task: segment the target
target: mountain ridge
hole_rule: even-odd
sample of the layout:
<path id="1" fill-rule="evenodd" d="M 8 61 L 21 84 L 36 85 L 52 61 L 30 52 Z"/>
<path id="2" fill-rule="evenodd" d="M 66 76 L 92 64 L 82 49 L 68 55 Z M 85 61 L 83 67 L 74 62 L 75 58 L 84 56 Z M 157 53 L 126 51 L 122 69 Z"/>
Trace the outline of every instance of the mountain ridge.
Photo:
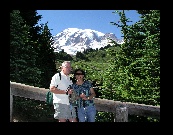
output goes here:
<path id="1" fill-rule="evenodd" d="M 108 45 L 110 40 L 111 39 L 115 41 L 116 43 L 121 44 L 125 41 L 118 39 L 117 38 L 114 33 L 107 33 L 105 34 L 101 32 L 95 30 L 87 29 L 69 28 L 67 28 L 53 37 L 54 41 L 54 44 L 52 45 L 54 49 L 54 52 L 58 52 L 63 50 L 68 54 L 75 55 L 77 52 L 78 51 L 82 52 L 87 49 L 91 48 L 94 49 L 98 48 L 99 49 Z"/>

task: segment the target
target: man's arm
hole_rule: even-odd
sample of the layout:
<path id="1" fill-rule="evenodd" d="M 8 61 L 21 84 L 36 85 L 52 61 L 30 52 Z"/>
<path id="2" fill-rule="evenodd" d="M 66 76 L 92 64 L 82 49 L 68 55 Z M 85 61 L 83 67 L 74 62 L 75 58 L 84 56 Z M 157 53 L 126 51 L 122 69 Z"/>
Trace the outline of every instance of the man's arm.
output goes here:
<path id="1" fill-rule="evenodd" d="M 50 90 L 52 93 L 59 94 L 66 94 L 67 91 L 65 90 L 60 90 L 54 86 L 50 86 Z"/>

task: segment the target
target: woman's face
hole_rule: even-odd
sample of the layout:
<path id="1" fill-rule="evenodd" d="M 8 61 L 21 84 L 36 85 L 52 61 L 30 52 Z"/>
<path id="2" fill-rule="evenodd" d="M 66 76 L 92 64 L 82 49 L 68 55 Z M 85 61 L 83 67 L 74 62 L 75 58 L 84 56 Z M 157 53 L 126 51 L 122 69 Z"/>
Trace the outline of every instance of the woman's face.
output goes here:
<path id="1" fill-rule="evenodd" d="M 77 71 L 75 74 L 76 79 L 79 80 L 83 80 L 84 76 L 82 72 L 81 71 Z"/>

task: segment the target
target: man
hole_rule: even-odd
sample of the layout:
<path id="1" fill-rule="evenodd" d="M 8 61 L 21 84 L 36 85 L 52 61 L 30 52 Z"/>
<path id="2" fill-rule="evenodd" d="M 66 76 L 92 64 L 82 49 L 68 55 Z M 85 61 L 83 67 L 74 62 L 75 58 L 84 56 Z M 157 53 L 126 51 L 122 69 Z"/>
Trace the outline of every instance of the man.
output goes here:
<path id="1" fill-rule="evenodd" d="M 55 112 L 54 117 L 56 120 L 57 118 L 59 122 L 66 122 L 68 119 L 71 122 L 77 122 L 76 113 L 76 112 L 75 108 L 70 105 L 69 100 L 69 94 L 72 94 L 73 90 L 74 89 L 67 90 L 70 85 L 72 85 L 72 81 L 70 79 L 69 75 L 71 72 L 71 65 L 70 61 L 64 61 L 62 64 L 61 69 L 61 73 L 60 71 L 61 76 L 61 80 L 59 74 L 60 73 L 56 73 L 52 78 L 50 85 L 50 90 L 53 94 L 53 101 Z"/>

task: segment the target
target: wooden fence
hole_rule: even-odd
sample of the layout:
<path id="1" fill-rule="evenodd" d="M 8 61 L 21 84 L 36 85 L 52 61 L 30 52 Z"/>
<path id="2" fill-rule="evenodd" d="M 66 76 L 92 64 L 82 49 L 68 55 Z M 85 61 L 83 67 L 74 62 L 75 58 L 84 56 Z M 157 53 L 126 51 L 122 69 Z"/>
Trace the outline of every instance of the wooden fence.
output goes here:
<path id="1" fill-rule="evenodd" d="M 114 113 L 115 115 L 114 122 L 128 122 L 128 115 L 135 115 L 149 117 L 160 119 L 160 106 L 154 106 L 142 104 L 134 103 L 124 102 L 109 100 L 105 99 L 95 98 L 94 100 L 96 107 L 97 111 L 110 112 Z M 45 96 L 46 98 L 46 93 L 48 90 L 48 89 L 31 86 L 19 83 L 11 82 L 10 83 L 10 122 L 14 121 L 13 120 L 13 96 L 18 96 L 32 99 L 42 101 L 46 101 Z"/>

